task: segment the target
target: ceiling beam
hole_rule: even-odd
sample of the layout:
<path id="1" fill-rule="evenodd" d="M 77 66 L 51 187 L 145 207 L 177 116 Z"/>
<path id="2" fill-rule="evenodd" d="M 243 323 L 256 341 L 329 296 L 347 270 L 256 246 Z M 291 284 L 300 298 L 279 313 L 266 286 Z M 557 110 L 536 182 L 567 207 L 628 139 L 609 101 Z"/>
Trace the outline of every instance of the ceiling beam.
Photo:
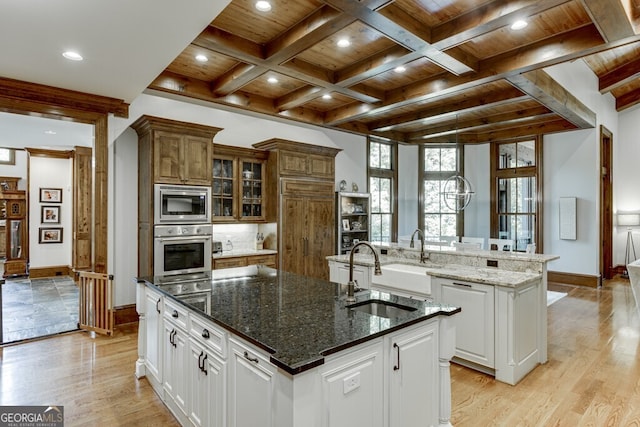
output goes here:
<path id="1" fill-rule="evenodd" d="M 214 81 L 211 85 L 211 90 L 216 97 L 228 95 L 228 94 L 238 90 L 256 78 L 268 71 L 266 68 L 244 63 L 238 63 L 237 65 L 229 70 Z"/>
<path id="2" fill-rule="evenodd" d="M 542 104 L 579 128 L 583 129 L 588 128 L 592 128 L 596 126 L 596 114 L 568 91 L 543 70 L 534 70 L 520 75 L 508 77 L 507 80 L 519 89 L 528 94 Z"/>
<path id="3" fill-rule="evenodd" d="M 526 126 L 519 126 L 515 128 L 486 132 L 477 134 L 475 142 L 481 142 L 504 141 L 526 137 L 534 137 L 540 135 L 552 134 L 576 129 L 576 127 L 562 118 L 557 120 L 531 124 Z"/>
<path id="4" fill-rule="evenodd" d="M 623 95 L 617 97 L 616 102 L 616 111 L 620 112 L 627 109 L 639 104 L 640 102 L 640 89 L 635 89 L 635 90 L 628 92 Z"/>
<path id="5" fill-rule="evenodd" d="M 600 93 L 604 93 L 609 92 L 640 77 L 640 58 L 635 59 L 635 60 L 628 62 L 617 68 L 599 77 L 599 89 Z"/>
<path id="6" fill-rule="evenodd" d="M 632 24 L 620 0 L 580 0 L 580 1 L 605 40 L 611 42 L 634 36 L 635 32 Z"/>

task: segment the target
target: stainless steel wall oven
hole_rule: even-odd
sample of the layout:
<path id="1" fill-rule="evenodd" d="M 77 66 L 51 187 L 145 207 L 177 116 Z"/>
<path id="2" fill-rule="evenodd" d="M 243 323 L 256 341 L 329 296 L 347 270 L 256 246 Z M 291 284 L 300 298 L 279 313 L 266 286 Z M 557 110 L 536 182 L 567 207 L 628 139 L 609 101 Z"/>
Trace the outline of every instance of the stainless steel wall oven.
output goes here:
<path id="1" fill-rule="evenodd" d="M 189 224 L 187 225 L 155 225 L 154 230 L 154 275 L 158 276 L 182 274 L 211 271 L 211 260 L 212 224 Z"/>

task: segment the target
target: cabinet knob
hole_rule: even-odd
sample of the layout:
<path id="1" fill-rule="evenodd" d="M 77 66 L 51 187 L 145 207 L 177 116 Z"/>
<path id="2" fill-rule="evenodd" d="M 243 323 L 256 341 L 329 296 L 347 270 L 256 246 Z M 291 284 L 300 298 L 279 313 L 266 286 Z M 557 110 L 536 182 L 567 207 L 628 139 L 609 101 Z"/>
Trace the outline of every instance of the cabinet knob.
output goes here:
<path id="1" fill-rule="evenodd" d="M 205 327 L 202 332 L 202 337 L 206 339 L 209 339 L 210 338 L 210 334 L 208 330 Z"/>
<path id="2" fill-rule="evenodd" d="M 174 318 L 178 318 L 179 316 L 178 312 L 176 311 L 178 310 L 174 310 L 172 314 L 173 319 Z"/>

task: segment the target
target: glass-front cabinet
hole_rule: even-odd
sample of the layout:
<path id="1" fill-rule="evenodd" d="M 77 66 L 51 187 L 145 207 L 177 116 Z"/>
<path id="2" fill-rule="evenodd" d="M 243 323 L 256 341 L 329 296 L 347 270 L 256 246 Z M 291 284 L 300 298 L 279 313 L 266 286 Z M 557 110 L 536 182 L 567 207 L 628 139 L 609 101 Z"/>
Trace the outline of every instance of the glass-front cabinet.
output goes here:
<path id="1" fill-rule="evenodd" d="M 231 222 L 261 222 L 265 221 L 264 199 L 263 194 L 265 187 L 267 152 L 238 147 L 214 145 L 212 192 L 212 219 L 214 223 Z"/>
<path id="2" fill-rule="evenodd" d="M 13 191 L 4 191 L 0 192 L 0 203 L 5 222 L 5 249 L 4 277 L 28 275 L 28 240 L 26 222 L 26 200 L 25 191 L 19 190 Z"/>

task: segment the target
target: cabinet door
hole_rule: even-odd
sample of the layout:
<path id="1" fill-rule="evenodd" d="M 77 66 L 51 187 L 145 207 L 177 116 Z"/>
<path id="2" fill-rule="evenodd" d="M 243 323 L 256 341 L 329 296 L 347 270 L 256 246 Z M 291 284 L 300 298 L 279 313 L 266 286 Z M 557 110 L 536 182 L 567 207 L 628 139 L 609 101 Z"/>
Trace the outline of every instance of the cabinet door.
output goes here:
<path id="1" fill-rule="evenodd" d="M 335 262 L 330 262 L 330 276 L 329 280 L 335 282 L 343 284 L 347 284 L 349 280 L 349 265 Z M 357 286 L 363 289 L 368 289 L 371 287 L 370 280 L 371 268 L 369 267 L 358 265 L 353 265 L 353 279 L 357 282 Z"/>
<path id="2" fill-rule="evenodd" d="M 160 294 L 152 291 L 147 287 L 145 294 L 145 306 L 146 332 L 146 352 L 145 359 L 146 375 L 154 388 L 160 388 L 163 382 L 162 371 L 162 336 L 163 332 L 162 319 L 162 298 Z"/>
<path id="3" fill-rule="evenodd" d="M 204 137 L 200 137 L 185 135 L 182 139 L 182 148 L 181 165 L 183 168 L 183 179 L 186 184 L 195 185 L 202 185 L 207 186 L 211 185 L 211 165 L 212 147 L 213 143 L 211 139 Z"/>
<path id="4" fill-rule="evenodd" d="M 187 371 L 189 376 L 190 389 L 189 398 L 189 418 L 193 425 L 201 427 L 223 427 L 225 418 L 224 410 L 226 401 L 225 384 L 225 364 L 205 349 L 203 345 L 194 340 L 190 340 L 190 354 Z"/>
<path id="5" fill-rule="evenodd" d="M 235 180 L 237 164 L 233 157 L 221 156 L 216 156 L 213 160 L 212 200 L 212 214 L 214 222 L 234 222 L 237 215 L 237 204 L 234 197 L 235 189 Z"/>
<path id="6" fill-rule="evenodd" d="M 323 279 L 328 279 L 328 268 L 325 258 L 334 253 L 334 219 L 335 215 L 334 210 L 334 202 L 333 197 L 329 198 L 308 198 L 306 205 L 306 226 L 307 230 L 306 234 L 307 238 L 306 245 L 306 266 L 305 275 Z"/>
<path id="7" fill-rule="evenodd" d="M 181 136 L 173 133 L 161 131 L 157 131 L 155 136 L 154 145 L 154 182 L 159 183 L 181 184 L 182 182 L 180 159 L 181 143 Z"/>
<path id="8" fill-rule="evenodd" d="M 478 283 L 455 281 L 443 281 L 441 285 L 441 302 L 462 307 L 462 311 L 452 318 L 456 328 L 456 347 L 455 356 L 492 368 L 495 366 L 494 351 L 494 287 Z"/>
<path id="9" fill-rule="evenodd" d="M 397 334 L 390 337 L 389 360 L 391 366 L 387 367 L 390 376 L 389 399 L 389 425 L 406 427 L 438 425 L 439 403 L 438 395 L 439 391 L 438 370 L 439 363 L 438 356 L 438 335 L 437 322 L 413 330 Z"/>
<path id="10" fill-rule="evenodd" d="M 239 219 L 242 221 L 251 221 L 256 222 L 265 220 L 264 205 L 263 203 L 264 199 L 265 181 L 266 173 L 265 168 L 266 162 L 246 159 L 239 159 L 240 168 L 238 169 L 241 176 L 237 177 L 240 184 L 238 196 L 240 200 Z"/>
<path id="11" fill-rule="evenodd" d="M 286 151 L 282 150 L 279 155 L 279 171 L 281 175 L 286 175 L 305 176 L 309 174 L 308 159 L 308 154 L 304 153 Z"/>
<path id="12" fill-rule="evenodd" d="M 282 269 L 286 271 L 304 275 L 305 273 L 305 249 L 307 246 L 307 230 L 305 222 L 306 210 L 306 202 L 304 197 L 294 196 L 283 196 L 281 217 L 282 219 L 282 226 L 279 230 L 281 234 L 282 247 L 280 248 Z"/>
<path id="13" fill-rule="evenodd" d="M 315 178 L 322 178 L 329 179 L 333 180 L 335 175 L 335 158 L 327 156 L 310 154 L 307 161 L 308 163 L 308 173 Z"/>
<path id="14" fill-rule="evenodd" d="M 248 346 L 238 341 L 230 339 L 231 355 L 229 362 L 229 407 L 228 418 L 230 427 L 258 426 L 269 427 L 275 427 L 276 389 L 276 380 L 277 368 L 270 363 L 265 355 L 252 349 Z"/>
<path id="15" fill-rule="evenodd" d="M 187 400 L 187 377 L 184 372 L 187 360 L 187 337 L 185 332 L 170 322 L 164 321 L 164 349 L 163 372 L 164 380 L 163 387 L 171 402 L 167 402 L 169 406 L 172 410 L 181 412 L 174 414 L 180 419 L 181 415 L 186 418 L 187 412 L 186 404 Z"/>

